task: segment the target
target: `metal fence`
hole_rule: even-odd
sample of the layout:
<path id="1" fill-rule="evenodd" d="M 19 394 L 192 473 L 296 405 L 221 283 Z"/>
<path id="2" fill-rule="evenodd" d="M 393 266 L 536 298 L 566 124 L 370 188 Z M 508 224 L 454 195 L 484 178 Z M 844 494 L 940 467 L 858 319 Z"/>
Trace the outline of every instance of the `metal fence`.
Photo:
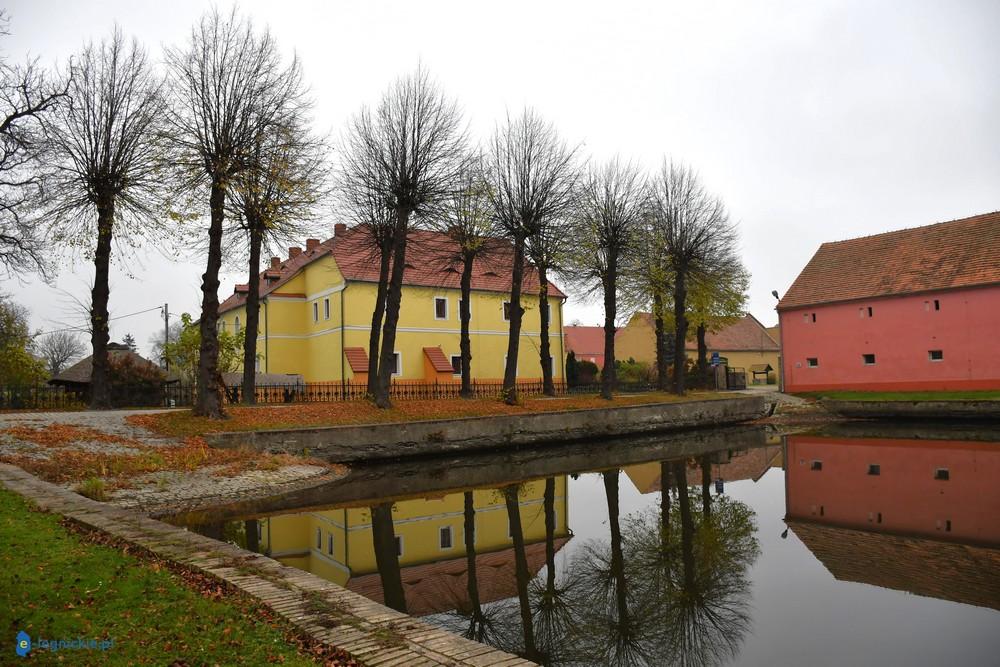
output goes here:
<path id="1" fill-rule="evenodd" d="M 320 382 L 256 386 L 255 391 L 257 404 L 317 403 L 361 400 L 367 397 L 367 384 L 345 381 L 341 382 Z M 89 402 L 89 391 L 85 388 L 77 389 L 46 385 L 0 386 L 0 410 L 52 410 L 85 408 Z M 111 402 L 114 407 L 191 407 L 196 400 L 197 388 L 194 384 L 168 383 L 161 385 L 152 384 L 130 385 L 111 384 Z M 391 400 L 434 400 L 460 397 L 461 382 L 431 382 L 419 380 L 399 380 L 392 383 L 390 393 Z M 503 395 L 503 383 L 499 380 L 474 380 L 471 387 L 473 398 L 496 399 Z M 556 380 L 553 384 L 557 396 L 599 393 L 599 383 L 570 386 L 564 381 Z M 544 394 L 542 380 L 524 380 L 517 383 L 518 393 L 523 396 L 538 396 Z M 619 383 L 615 391 L 633 393 L 656 390 L 654 384 L 643 383 Z M 224 389 L 224 401 L 229 404 L 241 403 L 243 389 L 239 386 L 231 386 Z"/>

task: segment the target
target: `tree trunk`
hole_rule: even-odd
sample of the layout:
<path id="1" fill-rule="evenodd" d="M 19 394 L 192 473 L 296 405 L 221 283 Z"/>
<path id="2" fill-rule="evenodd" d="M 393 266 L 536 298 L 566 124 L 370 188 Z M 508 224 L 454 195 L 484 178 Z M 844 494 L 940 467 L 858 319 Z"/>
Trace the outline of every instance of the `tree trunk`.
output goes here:
<path id="1" fill-rule="evenodd" d="M 375 397 L 378 392 L 379 349 L 380 335 L 385 308 L 389 280 L 392 246 L 391 239 L 381 241 L 379 251 L 380 255 L 379 278 L 370 332 L 368 356 L 368 383 L 367 392 L 369 396 Z M 340 363 L 346 363 L 345 359 Z M 341 326 L 345 326 L 342 321 Z"/>
<path id="2" fill-rule="evenodd" d="M 534 637 L 533 624 L 528 591 L 528 585 L 531 577 L 528 567 L 525 550 L 525 546 L 519 510 L 518 495 L 518 485 L 513 485 L 504 488 L 503 492 L 505 499 L 513 544 L 515 553 L 515 570 L 520 612 L 525 648 L 525 654 L 528 659 L 533 659 L 537 654 Z"/>
<path id="3" fill-rule="evenodd" d="M 661 525 L 661 551 L 665 554 L 669 551 L 670 534 L 670 463 L 663 460 L 660 464 L 660 478 L 661 492 L 660 503 Z"/>
<path id="4" fill-rule="evenodd" d="M 460 344 L 461 366 L 461 384 L 460 397 L 468 399 L 473 397 L 471 385 L 471 344 L 469 331 L 471 318 L 471 283 L 474 257 L 468 254 L 464 259 L 460 285 L 461 291 L 460 314 Z"/>
<path id="5" fill-rule="evenodd" d="M 509 310 L 510 317 L 507 356 L 504 375 L 503 390 L 505 402 L 510 405 L 516 405 L 518 401 L 517 390 L 517 366 L 520 335 L 523 311 L 520 304 L 521 291 L 524 268 L 524 262 L 525 240 L 522 233 L 515 238 L 512 275 L 511 300 Z"/>
<path id="6" fill-rule="evenodd" d="M 393 236 L 393 249 L 392 264 L 386 298 L 385 318 L 382 331 L 381 351 L 379 356 L 378 379 L 374 403 L 380 408 L 386 409 L 391 408 L 390 393 L 393 368 L 395 340 L 402 294 L 402 285 L 405 268 L 405 257 L 407 244 L 409 211 L 400 208 L 397 212 L 397 220 Z M 403 369 L 397 369 L 398 373 Z"/>
<path id="7" fill-rule="evenodd" d="M 256 403 L 255 381 L 256 365 L 257 336 L 259 325 L 260 295 L 259 282 L 260 258 L 264 229 L 259 220 L 250 222 L 250 249 L 248 290 L 246 304 L 246 313 L 242 387 L 242 403 L 251 405 Z"/>
<path id="8" fill-rule="evenodd" d="M 371 507 L 373 545 L 380 577 L 383 589 L 384 603 L 391 608 L 406 614 L 407 607 L 402 583 L 392 516 L 392 509 L 393 503 L 389 502 Z"/>
<path id="9" fill-rule="evenodd" d="M 677 270 L 674 289 L 674 309 L 675 323 L 673 392 L 678 395 L 683 395 L 685 391 L 686 359 L 685 348 L 688 325 L 686 315 L 686 285 L 683 271 Z"/>
<path id="10" fill-rule="evenodd" d="M 697 343 L 697 351 L 698 357 L 697 362 L 699 378 L 703 388 L 708 387 L 708 368 L 706 334 L 706 327 L 704 323 L 699 323 L 696 329 Z"/>
<path id="11" fill-rule="evenodd" d="M 114 219 L 114 198 L 109 196 L 102 196 L 98 205 L 97 240 L 94 257 L 95 275 L 91 301 L 91 314 L 92 370 L 90 382 L 90 408 L 95 409 L 106 409 L 112 407 L 107 346 L 109 342 L 109 298 L 110 294 L 109 275 Z"/>
<path id="12" fill-rule="evenodd" d="M 553 363 L 551 356 L 549 333 L 551 314 L 548 302 L 548 284 L 545 266 L 538 266 L 539 280 L 539 299 L 540 333 L 541 340 L 540 349 L 540 361 L 542 370 L 543 386 L 543 395 L 554 396 L 555 392 L 553 381 Z"/>
<path id="13" fill-rule="evenodd" d="M 604 324 L 604 363 L 602 371 L 601 397 L 608 400 L 612 399 L 616 383 L 615 346 L 615 323 L 617 315 L 616 292 L 617 273 L 616 268 L 617 259 L 615 253 L 609 253 L 608 268 L 603 282 L 605 319 Z"/>
<path id="14" fill-rule="evenodd" d="M 615 593 L 617 613 L 617 625 L 619 632 L 622 636 L 628 636 L 628 630 L 630 626 L 630 616 L 627 601 L 627 586 L 625 577 L 623 551 L 619 517 L 619 470 L 603 472 L 603 476 L 608 508 L 611 545 L 611 552 L 610 573 L 615 582 Z"/>
<path id="15" fill-rule="evenodd" d="M 711 479 L 711 463 L 708 455 L 703 455 L 700 462 L 702 477 L 702 495 L 703 515 L 707 518 L 711 516 L 711 497 L 710 493 Z"/>
<path id="16" fill-rule="evenodd" d="M 217 333 L 219 273 L 222 261 L 221 247 L 224 217 L 225 187 L 220 179 L 215 179 L 212 184 L 210 196 L 210 221 L 207 267 L 202 279 L 202 311 L 199 325 L 200 331 L 200 352 L 198 366 L 197 400 L 194 409 L 194 415 L 218 419 L 226 417 L 223 410 L 221 379 L 218 369 L 219 346 Z"/>
<path id="17" fill-rule="evenodd" d="M 657 380 L 657 388 L 663 391 L 667 390 L 669 386 L 668 377 L 668 364 L 666 350 L 665 331 L 665 327 L 663 319 L 663 302 L 658 293 L 655 292 L 653 302 L 653 313 L 655 333 L 655 345 Z"/>
<path id="18" fill-rule="evenodd" d="M 695 581 L 693 545 L 694 530 L 688 493 L 685 462 L 676 460 L 673 465 L 675 478 L 677 481 L 679 506 L 681 515 L 682 559 L 685 592 L 692 593 L 695 587 Z"/>
<path id="19" fill-rule="evenodd" d="M 478 585 L 476 559 L 475 536 L 475 524 L 474 491 L 465 491 L 464 496 L 464 528 L 467 569 L 467 592 L 470 603 L 470 627 L 467 636 L 472 639 L 480 642 L 483 637 L 483 631 L 484 617 L 481 605 Z"/>
<path id="20" fill-rule="evenodd" d="M 544 501 L 546 540 L 546 592 L 550 598 L 555 595 L 555 547 L 554 543 L 555 531 L 555 478 L 550 477 L 545 479 Z"/>

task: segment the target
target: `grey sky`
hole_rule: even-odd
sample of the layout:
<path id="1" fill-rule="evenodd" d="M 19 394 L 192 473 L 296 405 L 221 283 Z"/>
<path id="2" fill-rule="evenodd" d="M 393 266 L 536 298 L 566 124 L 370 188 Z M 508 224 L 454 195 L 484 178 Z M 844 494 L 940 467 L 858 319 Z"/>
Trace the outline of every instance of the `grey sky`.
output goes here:
<path id="1" fill-rule="evenodd" d="M 272 2 L 241 2 L 241 10 L 272 29 L 281 47 L 298 52 L 317 102 L 316 127 L 337 133 L 355 108 L 374 101 L 390 80 L 423 62 L 466 110 L 475 136 L 486 136 L 505 112 L 529 104 L 554 121 L 567 140 L 583 142 L 586 153 L 600 159 L 619 154 L 655 169 L 665 154 L 696 166 L 709 189 L 723 197 L 741 228 L 743 258 L 753 274 L 749 309 L 767 325 L 776 322 L 772 289 L 784 292 L 821 242 L 953 219 L 1000 209 L 1000 7 L 998 2 L 539 2 Z M 8 3 L 13 35 L 6 43 L 8 56 L 16 59 L 28 52 L 61 64 L 87 39 L 104 37 L 116 21 L 159 58 L 162 45 L 180 44 L 208 4 L 191 0 L 156 1 L 52 2 L 36 0 Z M 112 275 L 111 316 L 122 315 L 169 302 L 172 312 L 198 312 L 201 258 L 171 259 L 142 247 Z M 85 260 L 66 261 L 55 288 L 38 283 L 1 282 L 0 288 L 32 309 L 34 326 L 49 329 L 80 319 L 60 289 L 84 299 L 92 272 Z M 163 326 L 156 312 L 112 322 L 113 340 L 131 331 L 142 346 Z M 565 317 L 596 325 L 601 307 L 570 302 Z M 232 270 L 223 277 L 222 298 L 245 276 Z M 317 232 L 330 236 L 333 220 Z"/>

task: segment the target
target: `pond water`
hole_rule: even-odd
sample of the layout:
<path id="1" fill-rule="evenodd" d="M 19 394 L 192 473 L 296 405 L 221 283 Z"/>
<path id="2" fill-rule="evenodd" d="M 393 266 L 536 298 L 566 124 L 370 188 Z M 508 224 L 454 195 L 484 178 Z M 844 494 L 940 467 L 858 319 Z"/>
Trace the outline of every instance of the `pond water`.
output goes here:
<path id="1" fill-rule="evenodd" d="M 1000 664 L 1000 432 L 934 427 L 844 425 L 809 435 L 774 436 L 761 427 L 734 428 L 686 434 L 363 467 L 329 486 L 251 504 L 237 504 L 170 519 L 209 535 L 228 539 L 444 627 L 545 664 L 620 665 L 710 664 L 881 665 Z"/>

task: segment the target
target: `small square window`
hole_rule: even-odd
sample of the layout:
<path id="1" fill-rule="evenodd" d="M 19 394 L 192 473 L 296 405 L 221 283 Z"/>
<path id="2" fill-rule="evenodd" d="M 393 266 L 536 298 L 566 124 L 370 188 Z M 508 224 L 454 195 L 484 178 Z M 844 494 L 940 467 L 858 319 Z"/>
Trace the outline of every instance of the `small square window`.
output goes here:
<path id="1" fill-rule="evenodd" d="M 822 471 L 822 460 L 813 460 L 810 465 L 810 470 L 817 471 Z"/>
<path id="2" fill-rule="evenodd" d="M 457 376 L 462 374 L 462 359 L 461 355 L 451 355 L 451 363 L 453 371 L 453 374 Z"/>
<path id="3" fill-rule="evenodd" d="M 943 360 L 943 350 L 928 350 L 928 357 L 930 361 L 939 361 Z"/>
<path id="4" fill-rule="evenodd" d="M 950 477 L 949 469 L 945 468 L 939 468 L 935 470 L 934 478 L 935 480 L 948 481 Z"/>
<path id="5" fill-rule="evenodd" d="M 434 301 L 435 315 L 435 319 L 444 320 L 448 317 L 447 299 L 443 297 L 435 297 Z"/>
<path id="6" fill-rule="evenodd" d="M 503 302 L 503 317 L 504 321 L 510 321 L 511 311 L 511 306 L 510 302 Z"/>
<path id="7" fill-rule="evenodd" d="M 397 556 L 403 556 L 403 541 L 402 536 L 395 536 L 396 549 L 397 551 Z"/>
<path id="8" fill-rule="evenodd" d="M 453 539 L 452 528 L 448 526 L 440 528 L 439 533 L 439 545 L 441 549 L 452 549 L 452 537 Z"/>
<path id="9" fill-rule="evenodd" d="M 868 475 L 872 475 L 876 476 L 880 475 L 880 464 L 869 464 L 868 469 Z"/>
<path id="10" fill-rule="evenodd" d="M 875 354 L 863 354 L 863 361 L 864 365 L 875 365 L 876 361 Z"/>
<path id="11" fill-rule="evenodd" d="M 325 297 L 324 302 L 324 319 L 329 321 L 330 317 L 330 299 Z"/>
<path id="12" fill-rule="evenodd" d="M 818 358 L 807 358 L 807 366 L 811 368 L 813 368 L 818 367 Z"/>

